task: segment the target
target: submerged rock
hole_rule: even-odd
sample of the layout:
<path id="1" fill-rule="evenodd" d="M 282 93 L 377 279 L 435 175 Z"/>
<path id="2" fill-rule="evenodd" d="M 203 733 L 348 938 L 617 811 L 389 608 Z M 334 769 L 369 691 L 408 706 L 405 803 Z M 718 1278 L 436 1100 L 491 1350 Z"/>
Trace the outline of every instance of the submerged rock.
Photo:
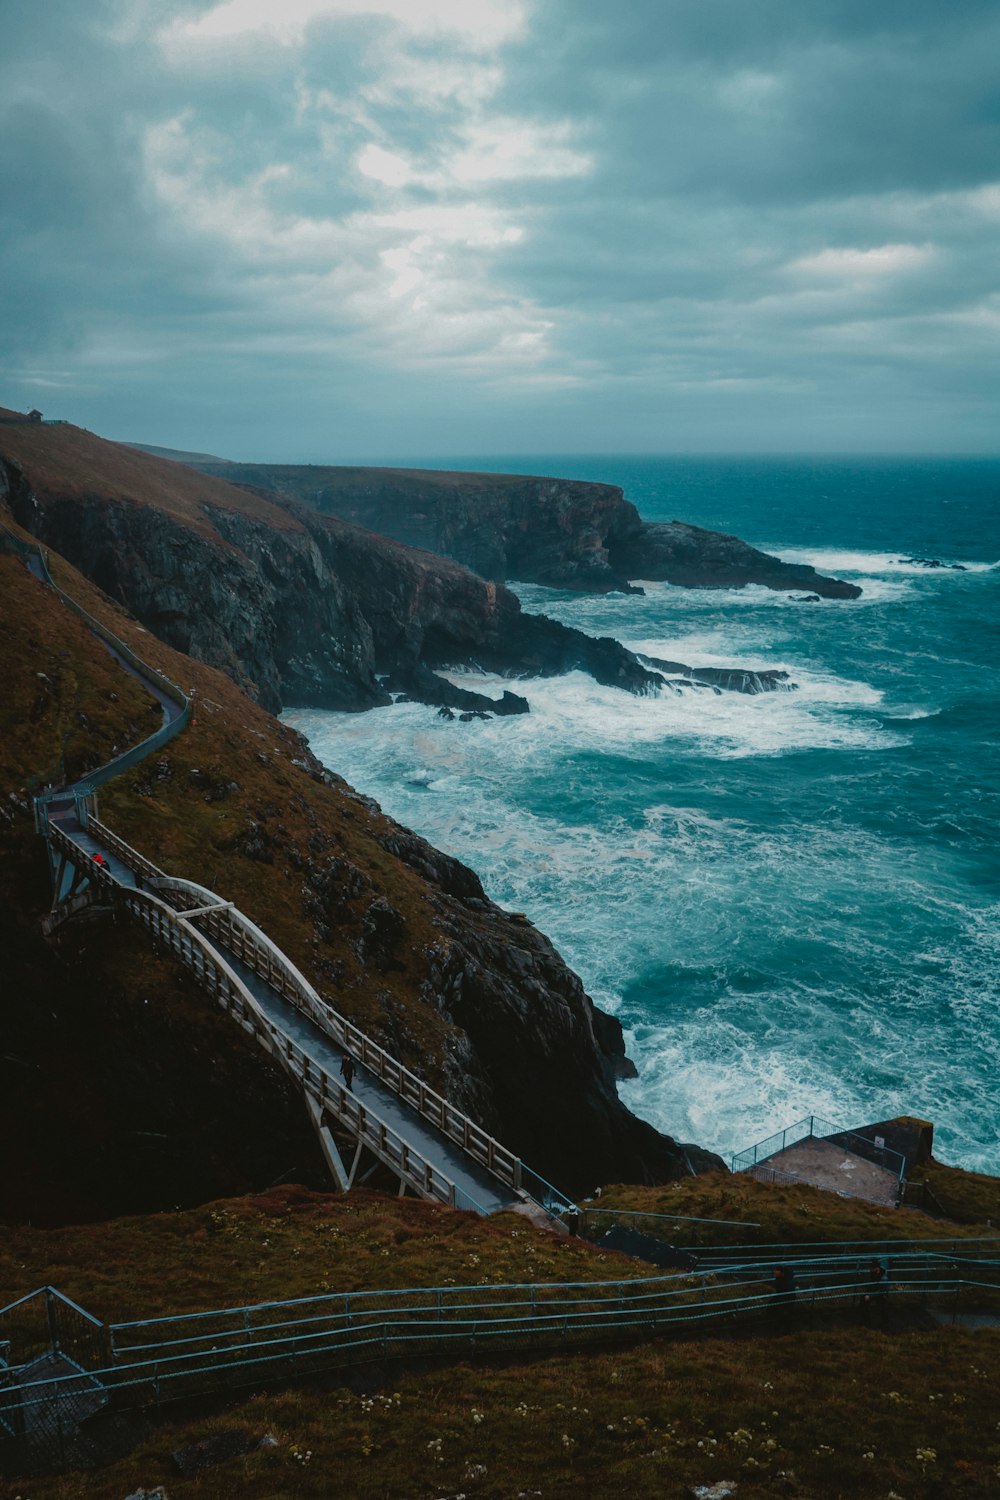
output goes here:
<path id="1" fill-rule="evenodd" d="M 946 563 L 939 559 L 918 557 L 900 558 L 900 564 L 919 566 L 930 569 L 941 569 L 959 571 L 967 571 L 966 565 L 955 563 Z"/>

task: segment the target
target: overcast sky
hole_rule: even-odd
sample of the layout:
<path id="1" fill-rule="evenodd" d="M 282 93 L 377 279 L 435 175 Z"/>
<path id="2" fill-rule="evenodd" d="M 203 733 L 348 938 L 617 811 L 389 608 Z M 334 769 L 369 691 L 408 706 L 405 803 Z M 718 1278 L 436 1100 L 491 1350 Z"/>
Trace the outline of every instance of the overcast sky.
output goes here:
<path id="1" fill-rule="evenodd" d="M 1000 6 L 968 0 L 340 0 L 0 0 L 0 404 L 39 407 L 109 435 L 248 458 L 323 461 L 485 453 L 731 451 L 1000 451 Z"/>

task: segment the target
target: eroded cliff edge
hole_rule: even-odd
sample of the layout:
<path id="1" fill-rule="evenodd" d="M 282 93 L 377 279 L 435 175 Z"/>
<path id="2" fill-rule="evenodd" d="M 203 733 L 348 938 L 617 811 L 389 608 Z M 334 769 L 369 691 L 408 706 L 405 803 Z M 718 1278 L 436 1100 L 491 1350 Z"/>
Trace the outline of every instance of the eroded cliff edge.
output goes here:
<path id="1" fill-rule="evenodd" d="M 395 693 L 459 710 L 514 713 L 527 711 L 527 700 L 510 690 L 494 696 L 457 687 L 438 671 L 451 666 L 476 668 L 516 679 L 583 670 L 603 684 L 639 694 L 661 688 L 670 677 L 742 692 L 767 691 L 786 684 L 786 673 L 692 669 L 682 663 L 644 661 L 610 638 L 596 639 L 544 616 L 524 612 L 513 592 L 453 561 L 288 500 L 257 495 L 196 470 L 107 442 L 72 426 L 0 423 L 0 494 L 19 523 L 64 555 L 158 636 L 185 653 L 224 670 L 273 712 L 286 705 L 358 711 L 390 703 Z"/>
<path id="2" fill-rule="evenodd" d="M 532 476 L 350 467 L 198 463 L 200 471 L 349 520 L 408 544 L 441 553 L 493 581 L 517 580 L 582 591 L 626 590 L 635 578 L 684 586 L 724 588 L 756 584 L 779 590 L 805 590 L 828 598 L 851 599 L 861 595 L 859 586 L 823 576 L 810 566 L 786 563 L 734 537 L 681 522 L 648 523 L 615 485 Z"/>

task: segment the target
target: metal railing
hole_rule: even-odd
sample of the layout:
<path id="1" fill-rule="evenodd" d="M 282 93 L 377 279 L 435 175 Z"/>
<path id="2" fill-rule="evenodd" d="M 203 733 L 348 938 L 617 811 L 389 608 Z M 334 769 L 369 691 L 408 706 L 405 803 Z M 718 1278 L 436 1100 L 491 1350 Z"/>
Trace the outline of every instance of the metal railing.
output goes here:
<path id="1" fill-rule="evenodd" d="M 47 1354 L 62 1354 L 80 1369 L 91 1370 L 106 1366 L 113 1355 L 105 1324 L 53 1287 L 44 1286 L 0 1310 L 0 1347 L 5 1348 L 4 1361 L 13 1373 Z"/>
<path id="2" fill-rule="evenodd" d="M 732 1169 L 733 1173 L 750 1171 L 762 1162 L 804 1139 L 813 1138 L 831 1142 L 856 1155 L 883 1167 L 893 1173 L 901 1184 L 905 1178 L 906 1159 L 903 1154 L 885 1147 L 877 1147 L 872 1140 L 855 1132 L 842 1129 L 813 1115 L 811 1115 L 732 1157 Z M 776 1172 L 780 1170 L 772 1167 L 767 1171 Z"/>
<path id="3" fill-rule="evenodd" d="M 793 1311 L 848 1312 L 858 1307 L 873 1285 L 866 1273 L 867 1256 L 793 1260 L 797 1278 L 795 1298 L 777 1297 L 769 1268 L 734 1267 L 729 1277 L 700 1272 L 621 1281 L 426 1288 L 335 1294 L 113 1324 L 107 1331 L 111 1356 L 104 1368 L 92 1371 L 119 1404 L 141 1405 L 216 1388 L 237 1386 L 385 1357 L 556 1348 L 654 1336 L 674 1328 L 686 1331 L 697 1325 L 753 1319 L 770 1310 L 786 1318 Z M 1000 1308 L 1000 1265 L 968 1265 L 961 1274 L 938 1255 L 908 1254 L 892 1261 L 888 1301 L 911 1298 L 957 1316 L 960 1300 L 979 1310 Z M 22 1381 L 14 1390 L 0 1386 L 0 1420 L 9 1414 L 14 1405 L 53 1399 L 61 1380 Z"/>
<path id="4" fill-rule="evenodd" d="M 701 1229 L 737 1228 L 742 1229 L 762 1227 L 755 1221 L 736 1221 L 615 1208 L 595 1208 L 590 1206 L 573 1210 L 576 1231 L 583 1237 L 589 1237 L 591 1231 L 599 1232 L 604 1222 L 620 1223 L 632 1228 L 647 1227 L 649 1233 L 661 1236 L 672 1229 L 695 1226 Z"/>
<path id="5" fill-rule="evenodd" d="M 327 1072 L 265 1014 L 250 990 L 190 920 L 180 915 L 151 893 L 119 887 L 121 903 L 185 964 L 233 1017 L 273 1054 L 324 1109 L 343 1122 L 355 1137 L 365 1143 L 421 1196 L 429 1196 L 449 1205 L 485 1212 L 474 1200 L 381 1118 L 363 1104 L 342 1083 Z"/>
<path id="6" fill-rule="evenodd" d="M 190 907 L 203 908 L 189 920 L 208 933 L 317 1025 L 339 1046 L 349 1051 L 391 1091 L 507 1187 L 536 1201 L 551 1215 L 573 1210 L 571 1201 L 481 1127 L 403 1065 L 322 997 L 276 944 L 244 914 L 211 890 L 188 880 L 167 876 L 92 816 L 88 828 L 128 866 L 142 875 L 165 901 L 180 910 Z"/>
<path id="7" fill-rule="evenodd" d="M 851 1259 L 860 1262 L 870 1262 L 872 1258 L 889 1258 L 895 1261 L 917 1256 L 936 1262 L 1000 1265 L 1000 1235 L 994 1237 L 914 1239 L 875 1238 L 855 1241 L 781 1243 L 749 1243 L 727 1246 L 715 1245 L 697 1248 L 699 1267 L 713 1270 L 755 1264 L 772 1266 L 782 1260 L 807 1261 L 814 1262 Z"/>
<path id="8" fill-rule="evenodd" d="M 452 1180 L 385 1121 L 361 1102 L 267 1016 L 250 990 L 195 924 L 201 920 L 218 931 L 218 941 L 267 978 L 267 958 L 277 974 L 276 957 L 281 957 L 286 978 L 295 968 L 243 915 L 228 909 L 223 915 L 240 917 L 246 926 L 211 923 L 217 912 L 192 919 L 184 916 L 154 894 L 162 879 L 155 867 L 113 834 L 108 846 L 125 863 L 143 870 L 154 890 L 135 890 L 121 885 L 107 866 L 94 864 L 66 832 L 54 822 L 50 824 L 51 844 L 72 859 L 87 859 L 88 879 L 138 920 L 193 973 L 199 984 L 273 1055 L 277 1056 L 300 1084 L 357 1139 L 369 1147 L 419 1195 L 484 1215 L 487 1210 L 466 1190 Z M 384 1059 L 385 1075 L 391 1076 L 390 1066 L 407 1073 L 364 1034 L 327 1006 L 303 978 L 301 982 L 311 993 L 319 1010 L 306 1012 L 331 1033 L 331 1016 L 339 1020 L 352 1051 L 367 1064 Z M 108 830 L 93 818 L 89 826 L 103 841 Z M 191 885 L 162 877 L 165 886 L 175 888 Z M 564 1206 L 569 1201 L 550 1188 L 551 1198 Z M 491 1138 L 468 1121 L 472 1130 L 488 1142 Z M 303 1010 L 301 993 L 292 989 L 292 994 Z M 212 896 L 202 888 L 193 887 L 200 895 Z M 435 1115 L 429 1111 L 426 1117 L 435 1124 Z M 447 1105 L 453 1117 L 460 1113 Z"/>
<path id="9" fill-rule="evenodd" d="M 87 870 L 96 887 L 111 893 L 118 903 L 148 929 L 154 938 L 189 969 L 197 981 L 245 1031 L 282 1063 L 291 1076 L 315 1098 L 321 1107 L 340 1120 L 419 1195 L 482 1214 L 486 1211 L 468 1194 L 325 1070 L 267 1016 L 249 988 L 192 922 L 171 908 L 151 892 L 123 887 L 105 866 L 90 865 Z M 66 832 L 53 823 L 50 835 L 55 846 L 77 858 L 81 852 Z"/>

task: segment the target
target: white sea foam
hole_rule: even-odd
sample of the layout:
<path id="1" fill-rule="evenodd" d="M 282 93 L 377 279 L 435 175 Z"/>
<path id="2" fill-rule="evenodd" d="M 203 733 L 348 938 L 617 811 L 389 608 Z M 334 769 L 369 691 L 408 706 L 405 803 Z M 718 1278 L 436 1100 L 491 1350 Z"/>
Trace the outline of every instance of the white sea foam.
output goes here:
<path id="1" fill-rule="evenodd" d="M 936 888 L 917 854 L 836 819 L 759 821 L 759 808 L 739 796 L 732 813 L 725 811 L 725 780 L 713 781 L 704 735 L 717 736 L 711 754 L 726 755 L 725 735 L 785 749 L 797 719 L 804 743 L 832 717 L 867 722 L 878 695 L 865 685 L 815 675 L 798 696 L 634 699 L 577 675 L 524 686 L 535 701 L 531 716 L 447 724 L 430 708 L 410 703 L 364 715 L 294 714 L 321 759 L 380 800 L 389 812 L 477 868 L 494 900 L 531 913 L 601 1005 L 622 1013 L 641 1076 L 621 1087 L 625 1102 L 662 1129 L 729 1154 L 812 1112 L 843 1124 L 919 1112 L 938 1121 L 941 1142 L 959 1138 L 963 1163 L 995 1170 L 995 1149 L 977 1130 L 978 1113 L 1000 1070 L 1000 1047 L 992 1024 L 1000 910 L 968 911 L 956 894 Z M 637 794 L 624 803 L 605 787 L 619 755 L 634 764 Z M 686 797 L 671 791 L 670 766 L 704 767 Z M 675 760 L 662 761 L 663 726 L 675 719 Z M 635 1021 L 628 993 L 638 984 L 644 1019 Z M 731 721 L 699 725 L 713 708 Z M 902 929 L 914 935 L 910 951 L 897 946 Z M 867 748 L 897 743 L 881 731 Z M 915 1037 L 919 1037 L 920 1070 L 911 1067 Z M 778 725 L 762 737 L 770 706 Z M 837 965 L 837 987 L 829 985 L 831 955 Z M 465 674 L 463 681 L 482 690 L 485 680 Z"/>
<path id="2" fill-rule="evenodd" d="M 519 682 L 518 691 L 529 700 L 531 715 L 518 719 L 475 723 L 473 732 L 509 758 L 532 746 L 532 755 L 546 743 L 556 754 L 571 749 L 590 749 L 604 753 L 632 754 L 637 746 L 672 739 L 696 744 L 702 753 L 718 757 L 783 754 L 798 750 L 843 747 L 886 749 L 901 741 L 871 714 L 851 711 L 878 708 L 883 695 L 870 685 L 795 668 L 791 671 L 798 691 L 752 695 L 714 691 L 708 687 L 664 688 L 658 695 L 637 697 L 597 683 L 580 671 L 552 679 Z M 499 697 L 509 681 L 475 674 L 454 672 L 445 674 L 456 685 Z M 719 657 L 716 661 L 696 661 L 690 664 L 746 665 Z M 645 643 L 657 646 L 656 655 L 667 655 L 671 642 Z"/>
<path id="3" fill-rule="evenodd" d="M 525 606 L 598 635 L 612 635 L 643 654 L 700 666 L 788 670 L 799 690 L 753 697 L 690 687 L 637 698 L 582 675 L 517 682 L 463 671 L 447 674 L 455 683 L 496 697 L 512 686 L 530 701 L 530 715 L 461 723 L 443 721 L 433 708 L 409 702 L 363 715 L 293 714 L 320 758 L 402 821 L 476 868 L 494 900 L 532 915 L 601 1005 L 620 1013 L 641 1077 L 621 1087 L 625 1101 L 662 1129 L 730 1154 L 809 1112 L 846 1124 L 908 1112 L 936 1119 L 939 1140 L 965 1165 L 996 1171 L 995 1126 L 1000 1049 L 995 1023 L 1000 911 L 966 909 L 968 844 L 916 837 L 923 804 L 881 802 L 868 791 L 929 739 L 917 721 L 940 713 L 965 664 L 946 655 L 944 636 L 895 627 L 893 602 L 935 593 L 923 580 L 960 581 L 966 574 L 901 564 L 901 554 L 770 549 L 862 582 L 862 600 L 805 605 L 766 589 L 688 591 L 654 583 L 646 596 L 585 597 L 517 585 Z M 888 604 L 884 615 L 854 626 L 859 605 Z M 870 642 L 873 682 L 862 665 L 836 673 L 826 663 L 863 663 Z M 932 832 L 943 815 L 929 805 L 926 826 Z"/>
<path id="4" fill-rule="evenodd" d="M 902 553 L 867 552 L 846 550 L 798 548 L 766 548 L 779 554 L 784 562 L 811 565 L 823 574 L 838 576 L 844 574 L 866 576 L 904 575 L 908 576 L 947 579 L 961 578 L 962 574 L 988 572 L 1000 565 L 996 563 L 977 562 L 948 558 L 938 559 L 944 566 L 936 567 L 923 565 Z"/>

